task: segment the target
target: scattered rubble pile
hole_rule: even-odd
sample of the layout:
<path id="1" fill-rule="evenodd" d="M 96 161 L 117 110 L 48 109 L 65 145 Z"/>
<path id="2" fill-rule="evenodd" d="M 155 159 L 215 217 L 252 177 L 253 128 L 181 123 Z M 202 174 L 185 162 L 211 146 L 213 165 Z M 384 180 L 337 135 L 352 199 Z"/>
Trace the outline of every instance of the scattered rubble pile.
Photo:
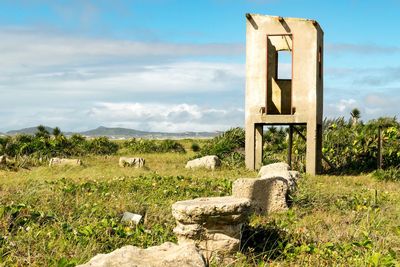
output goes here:
<path id="1" fill-rule="evenodd" d="M 172 205 L 172 213 L 178 225 L 173 229 L 178 239 L 178 245 L 168 242 L 158 246 L 142 249 L 131 246 L 124 247 L 108 254 L 100 254 L 91 259 L 87 264 L 80 266 L 136 266 L 140 267 L 151 266 L 172 266 L 189 267 L 206 266 L 210 260 L 224 261 L 229 260 L 240 248 L 242 225 L 247 222 L 251 213 L 266 214 L 287 210 L 288 196 L 296 190 L 297 181 L 300 177 L 299 172 L 291 171 L 289 165 L 285 163 L 277 163 L 263 166 L 260 170 L 257 178 L 240 178 L 233 183 L 232 196 L 201 198 L 183 201 L 179 201 Z"/>

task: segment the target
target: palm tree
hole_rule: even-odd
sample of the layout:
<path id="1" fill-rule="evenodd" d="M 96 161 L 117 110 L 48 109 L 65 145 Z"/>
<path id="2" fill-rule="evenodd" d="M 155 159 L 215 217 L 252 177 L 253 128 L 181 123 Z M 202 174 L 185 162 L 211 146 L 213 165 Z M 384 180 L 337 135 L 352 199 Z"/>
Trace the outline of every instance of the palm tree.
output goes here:
<path id="1" fill-rule="evenodd" d="M 49 138 L 49 133 L 46 129 L 45 126 L 41 125 L 40 124 L 37 128 L 37 132 L 35 134 L 36 137 L 40 137 Z"/>
<path id="2" fill-rule="evenodd" d="M 55 138 L 59 137 L 61 135 L 61 131 L 59 127 L 56 127 L 54 128 L 52 133 Z"/>
<path id="3" fill-rule="evenodd" d="M 361 114 L 359 110 L 360 109 L 354 108 L 350 113 L 352 121 L 353 126 L 354 125 L 358 124 L 358 122 L 361 116 Z"/>

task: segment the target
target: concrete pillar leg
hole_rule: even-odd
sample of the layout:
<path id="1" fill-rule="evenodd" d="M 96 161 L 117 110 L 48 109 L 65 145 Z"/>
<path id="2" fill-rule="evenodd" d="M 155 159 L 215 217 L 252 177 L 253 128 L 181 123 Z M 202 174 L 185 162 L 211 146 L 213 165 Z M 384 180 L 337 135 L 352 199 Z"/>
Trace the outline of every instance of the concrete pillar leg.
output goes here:
<path id="1" fill-rule="evenodd" d="M 322 129 L 321 125 L 311 124 L 313 123 L 307 123 L 307 141 L 306 156 L 306 171 L 308 174 L 315 175 L 320 173 L 321 165 L 321 160 L 322 136 Z"/>
<path id="2" fill-rule="evenodd" d="M 245 157 L 245 163 L 247 168 L 251 170 L 258 169 L 261 167 L 263 154 L 262 148 L 263 142 L 263 124 L 258 124 L 250 123 L 246 124 L 246 128 Z"/>
<path id="3" fill-rule="evenodd" d="M 255 168 L 255 128 L 253 123 L 246 123 L 245 136 L 245 164 L 247 169 L 254 170 Z"/>
<path id="4" fill-rule="evenodd" d="M 318 124 L 317 127 L 317 133 L 316 138 L 317 136 L 316 143 L 317 150 L 316 165 L 316 170 L 317 174 L 321 174 L 322 172 L 322 125 Z"/>
<path id="5" fill-rule="evenodd" d="M 263 151 L 263 125 L 261 124 L 255 124 L 255 167 L 256 169 L 260 169 L 262 167 Z"/>
<path id="6" fill-rule="evenodd" d="M 289 127 L 288 145 L 288 156 L 287 161 L 289 166 L 292 168 L 292 155 L 293 139 L 293 127 L 291 124 Z"/>

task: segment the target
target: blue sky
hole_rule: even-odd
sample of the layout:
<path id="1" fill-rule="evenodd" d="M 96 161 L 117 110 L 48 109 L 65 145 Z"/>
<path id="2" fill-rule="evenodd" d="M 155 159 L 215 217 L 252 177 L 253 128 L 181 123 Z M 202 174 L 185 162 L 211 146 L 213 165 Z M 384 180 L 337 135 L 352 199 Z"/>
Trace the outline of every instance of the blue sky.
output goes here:
<path id="1" fill-rule="evenodd" d="M 400 45 L 398 13 L 400 0 L 376 1 L 350 1 L 220 0 L 191 0 L 71 1 L 15 1 L 2 0 L 0 4 L 0 131 L 4 131 L 41 124 L 60 127 L 64 130 L 86 130 L 100 125 L 156 131 L 207 131 L 220 130 L 243 125 L 244 115 L 245 13 L 254 13 L 315 19 L 319 22 L 325 33 L 325 63 L 324 116 L 331 117 L 343 116 L 348 117 L 351 108 L 360 108 L 363 120 L 385 116 L 400 116 L 400 88 Z"/>

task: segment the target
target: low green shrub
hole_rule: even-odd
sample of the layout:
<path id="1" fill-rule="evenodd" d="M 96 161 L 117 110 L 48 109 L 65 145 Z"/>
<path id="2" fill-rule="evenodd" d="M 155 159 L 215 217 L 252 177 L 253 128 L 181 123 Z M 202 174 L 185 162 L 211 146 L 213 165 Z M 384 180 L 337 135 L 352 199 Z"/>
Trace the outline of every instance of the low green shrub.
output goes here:
<path id="1" fill-rule="evenodd" d="M 202 147 L 196 157 L 200 157 L 208 155 L 216 155 L 222 160 L 224 164 L 232 167 L 237 166 L 244 166 L 244 155 L 245 137 L 245 133 L 244 129 L 237 127 L 238 128 L 233 128 L 210 140 Z"/>
<path id="2" fill-rule="evenodd" d="M 8 158 L 12 158 L 15 164 L 13 166 L 25 168 L 40 165 L 47 162 L 50 157 L 61 157 L 82 156 L 91 154 L 96 155 L 110 155 L 114 154 L 118 151 L 119 147 L 117 143 L 111 141 L 106 137 L 99 137 L 89 140 L 78 134 L 73 135 L 69 138 L 63 135 L 57 126 L 51 135 L 43 126 L 39 126 L 37 132 L 33 135 L 22 134 L 13 136 L 0 137 L 0 155 L 7 155 Z"/>
<path id="3" fill-rule="evenodd" d="M 196 143 L 192 143 L 191 148 L 192 151 L 195 152 L 199 152 L 201 148 L 200 149 L 200 145 Z"/>
<path id="4" fill-rule="evenodd" d="M 139 139 L 133 138 L 124 142 L 122 146 L 130 151 L 134 153 L 165 153 L 169 152 L 178 153 L 184 153 L 186 152 L 183 146 L 179 142 L 172 140 L 167 139 L 159 141 L 147 139 Z"/>
<path id="5" fill-rule="evenodd" d="M 108 155 L 115 154 L 118 150 L 119 148 L 117 144 L 111 141 L 106 137 L 98 137 L 92 140 L 91 141 L 89 147 L 89 151 L 91 154 L 100 155 Z"/>
<path id="6" fill-rule="evenodd" d="M 385 170 L 379 169 L 381 170 L 377 170 L 372 174 L 376 179 L 386 181 L 400 181 L 400 167 L 391 167 Z"/>

